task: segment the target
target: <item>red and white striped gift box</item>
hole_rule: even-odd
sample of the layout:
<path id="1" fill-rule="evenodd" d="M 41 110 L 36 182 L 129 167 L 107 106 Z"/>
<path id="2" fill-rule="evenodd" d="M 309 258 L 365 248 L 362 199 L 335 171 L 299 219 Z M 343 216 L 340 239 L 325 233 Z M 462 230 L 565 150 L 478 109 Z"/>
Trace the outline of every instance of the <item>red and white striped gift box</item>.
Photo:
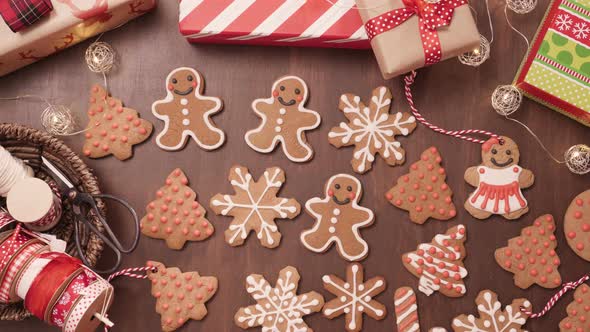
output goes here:
<path id="1" fill-rule="evenodd" d="M 361 19 L 355 6 L 354 0 L 180 0 L 179 28 L 181 33 L 192 43 L 216 43 L 319 47 L 369 49 L 370 45 Z"/>

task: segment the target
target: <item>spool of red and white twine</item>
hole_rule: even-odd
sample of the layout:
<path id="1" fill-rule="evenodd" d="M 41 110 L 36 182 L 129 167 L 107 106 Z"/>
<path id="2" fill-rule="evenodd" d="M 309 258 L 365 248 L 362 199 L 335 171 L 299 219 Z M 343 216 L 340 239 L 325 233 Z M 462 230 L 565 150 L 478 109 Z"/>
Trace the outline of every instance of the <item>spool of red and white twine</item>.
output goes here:
<path id="1" fill-rule="evenodd" d="M 57 225 L 61 217 L 62 211 L 62 205 L 61 194 L 57 187 L 54 183 L 48 184 L 43 180 L 36 178 L 28 178 L 18 181 L 11 189 L 7 195 L 6 203 L 9 214 L 17 221 L 21 222 L 29 229 L 38 232 L 44 232 L 52 228 Z"/>
<path id="2" fill-rule="evenodd" d="M 23 300 L 25 308 L 38 318 L 51 325 L 59 327 L 65 332 L 90 332 L 95 330 L 101 322 L 110 326 L 114 325 L 107 319 L 107 312 L 113 300 L 113 288 L 109 283 L 87 267 L 82 264 L 79 260 L 61 252 L 51 252 L 46 242 L 32 233 L 23 229 L 20 223 L 15 230 L 0 234 L 0 303 L 11 303 Z"/>

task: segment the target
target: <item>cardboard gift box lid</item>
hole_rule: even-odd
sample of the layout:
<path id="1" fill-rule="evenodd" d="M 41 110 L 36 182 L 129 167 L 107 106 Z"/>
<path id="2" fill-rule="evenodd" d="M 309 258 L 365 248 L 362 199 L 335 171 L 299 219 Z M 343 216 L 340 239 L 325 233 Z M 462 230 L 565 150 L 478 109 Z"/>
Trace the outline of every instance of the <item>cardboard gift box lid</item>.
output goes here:
<path id="1" fill-rule="evenodd" d="M 353 0 L 192 0 L 181 0 L 179 15 L 179 30 L 190 42 L 203 43 L 254 44 L 261 45 L 351 48 L 369 49 L 370 45 L 363 25 Z"/>

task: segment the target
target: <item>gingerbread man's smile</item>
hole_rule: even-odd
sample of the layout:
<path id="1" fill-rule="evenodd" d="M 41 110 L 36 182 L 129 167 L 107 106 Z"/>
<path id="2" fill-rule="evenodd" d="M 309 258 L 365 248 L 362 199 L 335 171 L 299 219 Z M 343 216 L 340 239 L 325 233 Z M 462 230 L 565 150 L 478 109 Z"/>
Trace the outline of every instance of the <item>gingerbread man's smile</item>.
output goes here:
<path id="1" fill-rule="evenodd" d="M 501 163 L 497 162 L 495 158 L 491 157 L 493 158 L 490 159 L 493 164 L 498 167 L 504 167 L 509 165 L 513 163 L 513 158 L 509 158 L 506 162 Z"/>
<path id="2" fill-rule="evenodd" d="M 296 100 L 294 99 L 292 99 L 287 102 L 285 102 L 283 98 L 280 96 L 277 98 L 280 103 L 285 106 L 291 106 L 295 104 L 296 102 Z"/>
<path id="3" fill-rule="evenodd" d="M 190 94 L 194 89 L 193 87 L 189 87 L 189 88 L 183 91 L 178 91 L 180 90 L 174 89 L 173 91 L 175 94 L 184 96 Z"/>
<path id="4" fill-rule="evenodd" d="M 342 200 L 339 200 L 334 194 L 333 198 L 332 198 L 335 203 L 339 205 L 345 205 L 350 203 L 350 198 L 347 198 L 341 201 Z"/>

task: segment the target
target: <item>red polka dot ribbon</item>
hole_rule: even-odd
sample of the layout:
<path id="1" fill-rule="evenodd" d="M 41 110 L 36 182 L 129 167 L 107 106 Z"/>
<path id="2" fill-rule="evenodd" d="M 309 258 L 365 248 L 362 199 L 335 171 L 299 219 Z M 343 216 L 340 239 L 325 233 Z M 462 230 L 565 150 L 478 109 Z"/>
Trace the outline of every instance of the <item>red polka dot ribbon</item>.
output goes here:
<path id="1" fill-rule="evenodd" d="M 426 65 L 434 64 L 440 61 L 442 57 L 442 52 L 440 42 L 437 31 L 438 28 L 448 26 L 452 20 L 454 9 L 460 6 L 467 4 L 467 0 L 440 0 L 436 3 L 428 3 L 423 0 L 402 0 L 405 6 L 385 13 L 371 19 L 364 24 L 369 38 L 371 40 L 380 34 L 391 30 L 404 23 L 412 16 L 417 15 L 419 19 L 419 24 L 420 34 L 423 46 Z"/>

